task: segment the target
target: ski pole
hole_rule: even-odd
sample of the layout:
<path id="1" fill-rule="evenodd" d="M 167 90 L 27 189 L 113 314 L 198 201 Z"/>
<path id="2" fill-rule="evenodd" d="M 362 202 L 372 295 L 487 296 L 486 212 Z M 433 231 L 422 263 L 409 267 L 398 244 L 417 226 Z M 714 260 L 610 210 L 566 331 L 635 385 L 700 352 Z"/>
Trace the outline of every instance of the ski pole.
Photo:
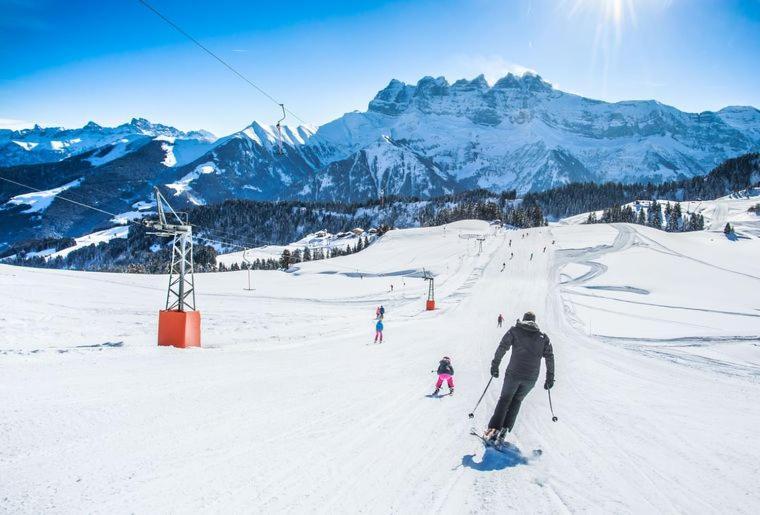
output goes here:
<path id="1" fill-rule="evenodd" d="M 550 409 L 552 416 L 552 420 L 553 422 L 557 422 L 558 421 L 558 417 L 555 416 L 553 410 L 551 396 L 550 389 L 547 389 L 548 397 L 549 399 Z"/>
<path id="2" fill-rule="evenodd" d="M 485 388 L 483 393 L 477 402 L 471 413 L 470 412 L 468 416 L 470 419 L 474 418 L 474 413 L 477 408 L 485 395 L 493 379 L 493 375 L 489 380 Z"/>

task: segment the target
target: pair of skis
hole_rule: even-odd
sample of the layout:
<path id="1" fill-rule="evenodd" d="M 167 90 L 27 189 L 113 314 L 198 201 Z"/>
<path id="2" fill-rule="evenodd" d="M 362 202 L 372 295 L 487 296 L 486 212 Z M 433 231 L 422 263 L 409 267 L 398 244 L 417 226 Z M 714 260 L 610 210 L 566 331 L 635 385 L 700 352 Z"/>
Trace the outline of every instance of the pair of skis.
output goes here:
<path id="1" fill-rule="evenodd" d="M 535 449 L 531 451 L 530 455 L 526 457 L 522 455 L 522 453 L 517 447 L 510 443 L 502 440 L 493 440 L 486 438 L 478 432 L 475 428 L 471 428 L 470 434 L 478 438 L 483 443 L 486 448 L 490 448 L 505 455 L 522 457 L 526 463 L 532 459 L 540 457 L 543 451 L 540 449 Z"/>

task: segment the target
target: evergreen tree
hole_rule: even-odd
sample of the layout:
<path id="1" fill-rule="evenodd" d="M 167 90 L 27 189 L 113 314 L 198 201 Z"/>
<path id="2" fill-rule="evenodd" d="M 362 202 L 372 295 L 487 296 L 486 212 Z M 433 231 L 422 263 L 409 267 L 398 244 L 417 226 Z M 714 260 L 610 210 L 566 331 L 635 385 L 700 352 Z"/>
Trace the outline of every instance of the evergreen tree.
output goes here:
<path id="1" fill-rule="evenodd" d="M 680 232 L 684 230 L 684 224 L 682 208 L 680 202 L 676 202 L 673 211 L 673 215 L 675 219 L 675 230 Z"/>
<path id="2" fill-rule="evenodd" d="M 645 210 L 642 205 L 641 207 L 640 205 L 637 218 L 636 223 L 640 225 L 646 225 L 646 215 Z"/>
<path id="3" fill-rule="evenodd" d="M 655 198 L 650 206 L 650 212 L 649 210 L 650 218 L 650 226 L 658 229 L 662 229 L 663 224 L 663 220 L 661 206 Z"/>
<path id="4" fill-rule="evenodd" d="M 289 267 L 291 263 L 291 255 L 290 251 L 287 248 L 283 250 L 279 263 L 281 268 L 285 269 L 289 268 Z"/>

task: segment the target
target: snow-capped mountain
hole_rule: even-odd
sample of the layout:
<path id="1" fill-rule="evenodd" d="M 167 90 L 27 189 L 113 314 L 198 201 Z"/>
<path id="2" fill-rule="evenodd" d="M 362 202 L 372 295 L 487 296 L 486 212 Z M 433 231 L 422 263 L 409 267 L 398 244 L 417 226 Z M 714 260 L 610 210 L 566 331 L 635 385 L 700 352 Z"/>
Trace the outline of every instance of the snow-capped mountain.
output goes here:
<path id="1" fill-rule="evenodd" d="M 169 126 L 152 123 L 142 118 L 133 118 L 130 122 L 114 127 L 103 127 L 92 121 L 80 128 L 74 129 L 66 129 L 58 127 L 41 127 L 36 124 L 34 128 L 15 131 L 6 129 L 0 130 L 0 166 L 9 166 L 59 161 L 74 155 L 115 144 L 121 150 L 120 155 L 137 145 L 144 143 L 155 137 L 161 136 L 181 141 L 180 147 L 193 159 L 208 150 L 216 139 L 214 135 L 206 131 L 196 131 L 184 132 Z"/>
<path id="2" fill-rule="evenodd" d="M 429 198 L 453 192 L 457 187 L 456 182 L 430 159 L 416 152 L 404 144 L 385 136 L 349 156 L 332 162 L 315 175 L 314 187 L 311 193 L 315 199 L 333 201 L 358 202 L 381 195 L 412 196 Z"/>
<path id="3" fill-rule="evenodd" d="M 135 204 L 148 202 L 153 186 L 159 187 L 178 208 L 236 198 L 255 200 L 302 200 L 356 202 L 392 195 L 426 197 L 476 188 L 500 190 L 537 191 L 568 183 L 590 181 L 655 182 L 703 175 L 725 159 L 760 150 L 760 111 L 752 107 L 728 107 L 716 112 L 686 113 L 654 101 L 602 102 L 559 91 L 538 76 L 528 73 L 520 77 L 510 74 L 490 86 L 482 76 L 449 84 L 444 78 L 425 77 L 413 86 L 394 79 L 370 101 L 367 112 L 351 112 L 318 128 L 282 126 L 282 131 L 255 122 L 242 130 L 219 139 L 203 131 L 186 132 L 140 119 L 110 129 L 91 123 L 80 129 L 39 128 L 21 131 L 0 131 L 0 164 L 3 175 L 49 193 L 65 186 L 67 195 L 103 206 L 114 213 L 133 213 Z M 109 218 L 63 205 L 50 194 L 44 208 L 31 212 L 22 188 L 0 182 L 0 244 L 35 236 L 81 236 L 99 228 Z"/>
<path id="4" fill-rule="evenodd" d="M 425 77 L 413 86 L 393 79 L 369 104 L 368 111 L 350 113 L 321 127 L 309 142 L 332 149 L 331 160 L 342 159 L 386 136 L 402 143 L 412 151 L 427 158 L 459 184 L 494 189 L 538 190 L 577 181 L 661 181 L 703 174 L 727 158 L 760 148 L 760 111 L 751 107 L 728 107 L 716 113 L 686 113 L 654 101 L 602 102 L 559 91 L 536 75 L 527 73 L 521 77 L 510 74 L 490 86 L 482 76 L 449 84 L 444 78 Z"/>

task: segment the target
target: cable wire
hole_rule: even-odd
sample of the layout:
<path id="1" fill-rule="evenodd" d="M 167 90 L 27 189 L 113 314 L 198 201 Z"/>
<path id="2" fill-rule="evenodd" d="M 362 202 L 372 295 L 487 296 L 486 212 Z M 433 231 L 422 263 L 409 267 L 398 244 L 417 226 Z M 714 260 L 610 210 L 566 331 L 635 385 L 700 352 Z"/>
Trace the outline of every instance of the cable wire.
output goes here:
<path id="1" fill-rule="evenodd" d="M 227 68 L 233 73 L 258 91 L 267 98 L 279 106 L 283 106 L 283 109 L 302 123 L 309 125 L 304 120 L 295 113 L 289 109 L 284 107 L 284 104 L 280 102 L 266 91 L 254 83 L 231 65 L 224 60 L 183 29 L 164 15 L 149 3 L 145 0 L 136 0 L 157 15 L 160 18 L 200 48 Z"/>
<path id="2" fill-rule="evenodd" d="M 262 245 L 279 245 L 279 244 L 256 239 L 257 245 L 246 241 L 231 233 L 226 233 L 238 241 L 247 245 L 246 246 L 231 242 L 217 239 L 209 238 L 196 233 L 192 237 L 209 242 L 216 243 L 230 247 L 236 247 L 245 250 L 252 249 Z M 81 207 L 99 212 L 110 216 L 117 219 L 120 215 L 98 208 L 94 206 L 59 195 L 54 195 L 55 198 L 77 205 Z M 48 190 L 42 190 L 20 182 L 0 176 L 0 180 L 37 192 L 44 192 Z M 214 233 L 214 231 L 195 224 L 187 224 L 205 233 Z M 141 223 L 134 220 L 126 220 L 126 222 L 142 227 L 146 227 Z M 223 231 L 215 231 L 221 233 Z"/>
<path id="3" fill-rule="evenodd" d="M 114 217 L 118 216 L 118 215 L 101 209 L 96 207 L 79 202 L 72 199 L 67 198 L 60 195 L 55 195 L 54 197 L 80 206 L 86 208 L 94 210 Z M 42 190 L 7 178 L 0 176 L 0 180 L 4 180 L 4 181 L 38 192 L 44 192 L 48 190 Z"/>

